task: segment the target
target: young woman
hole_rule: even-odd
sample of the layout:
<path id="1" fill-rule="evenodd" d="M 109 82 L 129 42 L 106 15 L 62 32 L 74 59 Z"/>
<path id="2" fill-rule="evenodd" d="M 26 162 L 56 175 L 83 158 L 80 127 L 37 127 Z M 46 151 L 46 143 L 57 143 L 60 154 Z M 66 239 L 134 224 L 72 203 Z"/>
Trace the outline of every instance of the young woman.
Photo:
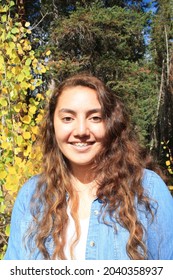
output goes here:
<path id="1" fill-rule="evenodd" d="M 43 170 L 42 174 L 32 177 L 20 190 L 13 209 L 11 224 L 11 232 L 5 259 L 83 259 L 94 260 L 105 259 L 118 260 L 132 259 L 136 260 L 151 259 L 173 259 L 173 201 L 169 191 L 160 176 L 151 170 L 154 165 L 151 159 L 139 144 L 125 108 L 120 99 L 97 78 L 87 74 L 78 74 L 67 79 L 54 90 L 48 106 L 45 122 L 41 130 L 43 150 Z"/>

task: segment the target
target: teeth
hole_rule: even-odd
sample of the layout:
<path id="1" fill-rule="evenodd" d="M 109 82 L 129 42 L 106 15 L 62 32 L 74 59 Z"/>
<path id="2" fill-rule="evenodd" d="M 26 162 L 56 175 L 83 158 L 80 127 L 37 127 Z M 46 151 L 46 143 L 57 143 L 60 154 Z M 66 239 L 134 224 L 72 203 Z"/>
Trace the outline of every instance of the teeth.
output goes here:
<path id="1" fill-rule="evenodd" d="M 88 143 L 74 143 L 73 145 L 80 147 L 83 147 L 88 145 Z"/>

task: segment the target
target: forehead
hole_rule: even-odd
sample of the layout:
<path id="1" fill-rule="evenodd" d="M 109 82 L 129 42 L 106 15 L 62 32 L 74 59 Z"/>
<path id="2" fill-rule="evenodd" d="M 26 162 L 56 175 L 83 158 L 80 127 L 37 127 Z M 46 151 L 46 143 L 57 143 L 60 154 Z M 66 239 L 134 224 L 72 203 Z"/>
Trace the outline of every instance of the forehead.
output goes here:
<path id="1" fill-rule="evenodd" d="M 92 107 L 96 107 L 100 108 L 101 106 L 98 99 L 98 94 L 96 90 L 85 86 L 76 86 L 72 87 L 68 87 L 63 90 L 60 95 L 57 102 L 57 107 L 61 108 L 62 107 L 67 107 L 71 108 L 71 107 L 75 108 Z"/>

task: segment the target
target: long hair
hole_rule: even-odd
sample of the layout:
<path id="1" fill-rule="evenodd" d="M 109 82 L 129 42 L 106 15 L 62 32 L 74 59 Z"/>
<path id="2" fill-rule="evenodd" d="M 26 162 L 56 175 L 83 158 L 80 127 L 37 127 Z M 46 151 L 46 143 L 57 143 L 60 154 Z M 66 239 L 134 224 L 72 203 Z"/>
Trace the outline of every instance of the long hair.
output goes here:
<path id="1" fill-rule="evenodd" d="M 79 86 L 85 86 L 96 90 L 101 107 L 102 113 L 105 123 L 106 134 L 101 153 L 94 158 L 93 169 L 98 184 L 97 197 L 102 200 L 107 212 L 111 217 L 116 214 L 116 219 L 120 225 L 128 230 L 129 234 L 129 238 L 126 247 L 127 253 L 131 259 L 147 259 L 147 249 L 144 241 L 144 228 L 137 216 L 135 201 L 143 205 L 148 212 L 153 216 L 150 204 L 150 199 L 144 194 L 144 190 L 142 184 L 143 170 L 148 167 L 152 168 L 153 162 L 151 158 L 140 145 L 130 121 L 129 116 L 124 105 L 114 92 L 107 88 L 101 80 L 89 74 L 78 74 L 68 78 L 56 88 L 54 88 L 47 109 L 47 113 L 44 124 L 41 129 L 43 153 L 43 170 L 39 180 L 36 192 L 33 197 L 31 203 L 31 211 L 34 217 L 35 225 L 30 238 L 34 238 L 37 247 L 41 252 L 44 259 L 66 259 L 64 251 L 66 240 L 66 231 L 68 222 L 67 207 L 67 192 L 73 203 L 71 212 L 75 223 L 77 235 L 71 247 L 71 255 L 73 258 L 73 249 L 80 236 L 80 228 L 77 215 L 78 203 L 78 197 L 73 194 L 73 190 L 71 186 L 68 162 L 60 150 L 56 142 L 53 122 L 54 114 L 59 97 L 65 88 Z M 46 241 L 49 236 L 52 237 L 54 245 L 52 254 L 50 255 L 46 247 Z"/>

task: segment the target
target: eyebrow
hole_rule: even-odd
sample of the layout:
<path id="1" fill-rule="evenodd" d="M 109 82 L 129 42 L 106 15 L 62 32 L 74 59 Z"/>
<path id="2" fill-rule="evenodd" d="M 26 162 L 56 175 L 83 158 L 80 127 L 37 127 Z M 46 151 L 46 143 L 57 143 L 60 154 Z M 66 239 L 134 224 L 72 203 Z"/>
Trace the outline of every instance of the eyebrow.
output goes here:
<path id="1" fill-rule="evenodd" d="M 62 113 L 68 113 L 75 114 L 77 113 L 73 110 L 67 108 L 63 108 L 61 109 L 57 112 Z M 89 114 L 97 113 L 101 113 L 101 108 L 96 108 L 92 109 L 86 112 Z"/>

